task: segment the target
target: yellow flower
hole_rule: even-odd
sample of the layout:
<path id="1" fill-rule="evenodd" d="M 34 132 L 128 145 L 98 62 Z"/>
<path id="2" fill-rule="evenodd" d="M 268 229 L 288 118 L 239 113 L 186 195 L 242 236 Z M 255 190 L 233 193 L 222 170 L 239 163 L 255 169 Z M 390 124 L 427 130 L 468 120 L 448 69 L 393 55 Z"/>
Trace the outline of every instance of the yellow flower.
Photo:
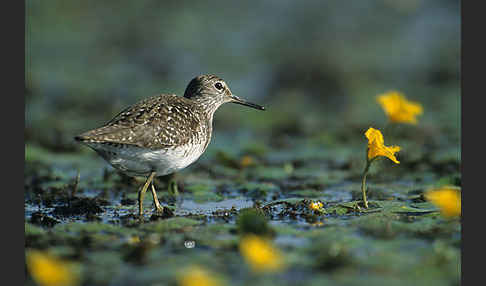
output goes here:
<path id="1" fill-rule="evenodd" d="M 79 279 L 78 273 L 73 271 L 71 263 L 62 260 L 49 254 L 33 250 L 27 252 L 26 259 L 27 267 L 33 279 L 41 286 L 57 286 L 78 285 Z"/>
<path id="2" fill-rule="evenodd" d="M 254 272 L 273 272 L 279 270 L 283 268 L 283 264 L 282 257 L 278 250 L 273 247 L 271 243 L 267 240 L 259 237 L 255 235 L 247 235 L 241 239 L 239 247 L 241 253 Z"/>
<path id="3" fill-rule="evenodd" d="M 126 239 L 127 244 L 134 245 L 140 243 L 141 241 L 139 236 L 131 236 Z"/>
<path id="4" fill-rule="evenodd" d="M 461 214 L 461 197 L 460 192 L 452 187 L 442 187 L 442 188 L 430 190 L 424 195 L 426 199 L 431 202 L 439 208 L 443 216 L 448 218 L 460 216 Z"/>
<path id="5" fill-rule="evenodd" d="M 313 210 L 317 210 L 317 211 L 321 210 L 323 206 L 322 202 L 318 201 L 316 202 L 312 202 L 309 204 L 309 208 Z"/>
<path id="6" fill-rule="evenodd" d="M 205 270 L 197 266 L 191 266 L 181 271 L 180 277 L 179 275 L 178 281 L 180 286 L 218 286 L 222 285 L 219 280 L 214 278 Z"/>
<path id="7" fill-rule="evenodd" d="M 254 165 L 254 159 L 250 156 L 245 155 L 245 156 L 242 157 L 240 161 L 240 166 L 243 168 L 245 168 L 249 166 Z"/>
<path id="8" fill-rule="evenodd" d="M 377 96 L 377 100 L 384 110 L 390 121 L 399 123 L 403 123 L 416 124 L 417 122 L 416 116 L 417 116 L 423 113 L 423 109 L 420 103 L 408 101 L 402 93 L 395 91 L 391 91 Z"/>
<path id="9" fill-rule="evenodd" d="M 310 223 L 311 226 L 316 227 L 322 227 L 324 225 L 322 221 L 316 221 L 318 222 Z"/>
<path id="10" fill-rule="evenodd" d="M 388 158 L 394 162 L 398 164 L 400 163 L 396 158 L 394 154 L 402 149 L 398 146 L 392 146 L 388 147 L 384 145 L 384 139 L 382 133 L 378 130 L 371 127 L 364 133 L 368 140 L 368 160 L 372 159 L 379 156 L 383 156 Z"/>

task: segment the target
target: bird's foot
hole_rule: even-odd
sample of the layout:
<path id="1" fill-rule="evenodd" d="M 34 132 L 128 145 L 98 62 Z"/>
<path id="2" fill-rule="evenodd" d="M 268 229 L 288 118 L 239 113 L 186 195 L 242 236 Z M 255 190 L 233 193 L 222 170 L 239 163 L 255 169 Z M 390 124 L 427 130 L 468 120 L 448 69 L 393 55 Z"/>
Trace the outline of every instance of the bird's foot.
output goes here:
<path id="1" fill-rule="evenodd" d="M 166 219 L 174 216 L 174 214 L 172 210 L 170 208 L 166 207 L 161 207 L 163 208 L 157 209 L 152 213 L 152 214 L 150 218 L 151 221 L 153 221 L 161 219 Z"/>
<path id="2" fill-rule="evenodd" d="M 156 204 L 155 207 L 155 209 L 156 207 L 155 212 L 158 213 L 162 214 L 164 211 L 164 207 L 159 204 Z"/>

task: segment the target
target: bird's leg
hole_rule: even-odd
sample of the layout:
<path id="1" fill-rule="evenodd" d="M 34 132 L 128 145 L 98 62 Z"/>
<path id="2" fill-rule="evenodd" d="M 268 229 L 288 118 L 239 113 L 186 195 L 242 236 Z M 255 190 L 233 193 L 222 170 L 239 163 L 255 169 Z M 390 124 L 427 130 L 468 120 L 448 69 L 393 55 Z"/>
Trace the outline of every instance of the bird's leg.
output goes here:
<path id="1" fill-rule="evenodd" d="M 177 181 L 175 177 L 175 174 L 170 174 L 172 175 L 169 175 L 168 187 L 168 191 L 169 195 L 170 195 L 175 198 L 178 197 L 179 193 L 178 190 Z"/>
<path id="2" fill-rule="evenodd" d="M 155 189 L 153 182 L 152 180 L 151 188 L 154 202 L 156 209 L 156 211 L 161 213 L 163 212 L 163 208 L 159 202 Z"/>
<path id="3" fill-rule="evenodd" d="M 142 216 L 143 214 L 143 199 L 146 191 L 149 185 L 152 181 L 156 173 L 154 172 L 153 171 L 147 179 L 141 190 L 140 190 L 138 194 L 139 206 L 139 215 Z"/>

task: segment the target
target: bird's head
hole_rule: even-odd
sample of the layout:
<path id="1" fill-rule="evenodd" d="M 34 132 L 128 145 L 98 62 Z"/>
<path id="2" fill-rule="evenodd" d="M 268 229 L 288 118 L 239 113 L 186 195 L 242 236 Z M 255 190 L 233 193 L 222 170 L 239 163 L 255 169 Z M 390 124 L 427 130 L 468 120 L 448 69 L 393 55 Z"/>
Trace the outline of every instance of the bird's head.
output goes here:
<path id="1" fill-rule="evenodd" d="M 233 94 L 224 80 L 214 75 L 201 75 L 196 77 L 190 81 L 185 91 L 184 97 L 199 102 L 204 105 L 210 105 L 217 109 L 221 105 L 228 102 L 240 104 L 260 110 L 265 110 L 265 107 L 252 103 L 240 98 Z"/>

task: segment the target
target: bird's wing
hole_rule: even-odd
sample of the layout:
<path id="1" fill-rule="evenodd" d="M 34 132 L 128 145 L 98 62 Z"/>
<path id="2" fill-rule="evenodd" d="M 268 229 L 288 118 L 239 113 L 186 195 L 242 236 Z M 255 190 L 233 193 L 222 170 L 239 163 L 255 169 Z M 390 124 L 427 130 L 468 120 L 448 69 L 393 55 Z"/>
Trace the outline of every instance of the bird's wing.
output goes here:
<path id="1" fill-rule="evenodd" d="M 195 108 L 185 98 L 173 95 L 159 95 L 141 101 L 125 109 L 112 119 L 106 125 L 96 129 L 91 130 L 76 137 L 76 140 L 93 143 L 110 142 L 110 143 L 134 145 L 145 148 L 155 149 L 168 148 L 189 143 L 194 139 L 194 133 L 199 131 L 201 127 L 201 120 L 204 120 L 204 116 L 199 109 Z"/>

